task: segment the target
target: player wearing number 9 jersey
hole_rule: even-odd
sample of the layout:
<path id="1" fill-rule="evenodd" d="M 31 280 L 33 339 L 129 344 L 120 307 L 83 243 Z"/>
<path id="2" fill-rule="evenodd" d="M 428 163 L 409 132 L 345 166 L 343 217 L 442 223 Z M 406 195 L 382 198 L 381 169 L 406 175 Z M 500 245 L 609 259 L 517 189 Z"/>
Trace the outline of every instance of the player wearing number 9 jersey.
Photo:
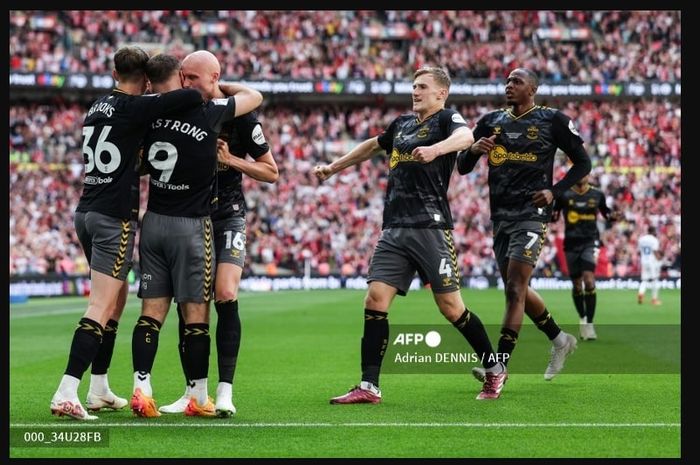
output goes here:
<path id="1" fill-rule="evenodd" d="M 141 283 L 138 295 L 143 299 L 142 311 L 133 333 L 134 393 L 130 407 L 139 416 L 159 416 L 152 398 L 150 375 L 156 353 L 159 330 L 168 312 L 172 297 L 183 307 L 185 320 L 184 359 L 193 384 L 191 408 L 185 412 L 192 415 L 213 415 L 214 406 L 208 402 L 207 385 L 209 350 L 209 306 L 214 284 L 214 270 L 213 229 L 210 215 L 212 192 L 217 166 L 217 137 L 224 123 L 243 113 L 251 111 L 262 102 L 262 94 L 252 89 L 240 86 L 231 97 L 210 100 L 201 107 L 172 113 L 153 122 L 144 142 L 144 161 L 150 177 L 148 208 L 143 218 L 140 246 Z M 163 91 L 181 88 L 180 64 L 175 56 L 161 54 L 152 58 L 147 64 L 147 74 L 155 90 Z"/>
<path id="2" fill-rule="evenodd" d="M 124 46 L 115 53 L 113 77 L 119 84 L 110 94 L 99 99 L 88 110 L 83 126 L 83 153 L 85 160 L 84 188 L 75 215 L 76 232 L 91 268 L 91 291 L 87 310 L 75 329 L 66 371 L 51 402 L 51 413 L 58 415 L 67 415 L 80 420 L 96 419 L 84 410 L 77 397 L 78 384 L 88 366 L 93 365 L 91 383 L 87 405 L 89 409 L 122 408 L 127 402 L 111 393 L 105 376 L 111 359 L 117 325 L 125 302 L 127 289 L 125 281 L 130 268 L 138 210 L 134 213 L 132 189 L 139 179 L 135 169 L 138 149 L 151 121 L 172 111 L 200 105 L 203 101 L 197 90 L 182 90 L 165 95 L 142 95 L 147 86 L 145 71 L 148 55 L 138 47 Z"/>

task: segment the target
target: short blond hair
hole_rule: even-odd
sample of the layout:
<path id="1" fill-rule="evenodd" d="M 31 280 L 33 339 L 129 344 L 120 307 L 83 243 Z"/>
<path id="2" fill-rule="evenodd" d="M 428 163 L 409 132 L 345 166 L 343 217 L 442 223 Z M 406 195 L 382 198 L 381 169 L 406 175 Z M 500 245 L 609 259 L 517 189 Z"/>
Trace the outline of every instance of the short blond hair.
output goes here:
<path id="1" fill-rule="evenodd" d="M 415 71 L 414 76 L 414 80 L 418 77 L 425 74 L 429 74 L 433 76 L 434 80 L 440 85 L 444 87 L 449 90 L 451 84 L 451 80 L 448 73 L 445 69 L 438 67 L 429 67 L 425 66 Z"/>

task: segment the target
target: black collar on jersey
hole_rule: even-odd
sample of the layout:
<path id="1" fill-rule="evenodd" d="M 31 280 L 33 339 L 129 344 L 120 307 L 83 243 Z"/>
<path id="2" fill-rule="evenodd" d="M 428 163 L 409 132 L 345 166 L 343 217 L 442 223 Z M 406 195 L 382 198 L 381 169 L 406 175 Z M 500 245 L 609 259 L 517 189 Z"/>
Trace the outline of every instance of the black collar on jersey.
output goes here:
<path id="1" fill-rule="evenodd" d="M 432 114 L 428 116 L 422 121 L 421 122 L 418 118 L 418 116 L 416 116 L 416 124 L 422 124 L 426 121 L 431 118 L 435 115 L 439 113 L 445 108 L 443 107 L 444 108 L 440 108 L 439 110 Z"/>

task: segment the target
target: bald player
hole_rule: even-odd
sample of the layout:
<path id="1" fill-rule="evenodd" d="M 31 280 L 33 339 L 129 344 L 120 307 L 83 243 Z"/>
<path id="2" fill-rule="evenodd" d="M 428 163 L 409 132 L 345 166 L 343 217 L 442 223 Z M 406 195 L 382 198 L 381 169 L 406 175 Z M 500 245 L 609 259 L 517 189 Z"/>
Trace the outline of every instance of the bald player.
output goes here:
<path id="1" fill-rule="evenodd" d="M 215 305 L 217 316 L 216 341 L 219 381 L 216 392 L 216 414 L 221 417 L 229 417 L 237 413 L 233 402 L 233 380 L 241 339 L 241 327 L 238 302 L 238 291 L 245 260 L 246 228 L 245 219 L 246 205 L 242 187 L 242 173 L 262 182 L 273 183 L 278 179 L 278 169 L 255 113 L 251 113 L 236 118 L 221 130 L 219 144 L 219 161 L 217 175 L 217 201 L 212 216 L 216 254 Z M 183 87 L 199 89 L 206 101 L 224 98 L 234 84 L 223 85 L 220 81 L 221 71 L 218 59 L 208 51 L 200 50 L 189 54 L 182 62 Z M 173 403 L 159 408 L 162 413 L 179 413 L 186 408 L 192 386 L 191 377 L 185 368 L 185 360 L 181 359 L 187 383 L 184 395 Z M 184 338 L 184 325 L 180 324 L 180 354 Z"/>

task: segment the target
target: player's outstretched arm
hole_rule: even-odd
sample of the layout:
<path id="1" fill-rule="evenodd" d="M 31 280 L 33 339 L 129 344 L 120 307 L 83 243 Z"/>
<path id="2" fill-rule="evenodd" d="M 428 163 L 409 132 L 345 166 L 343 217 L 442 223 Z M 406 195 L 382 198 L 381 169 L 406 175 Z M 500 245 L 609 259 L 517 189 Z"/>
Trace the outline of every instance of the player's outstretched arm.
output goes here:
<path id="1" fill-rule="evenodd" d="M 323 181 L 340 171 L 348 167 L 362 162 L 372 157 L 375 152 L 381 148 L 378 141 L 378 137 L 374 137 L 364 141 L 358 145 L 349 152 L 330 164 L 324 165 L 316 165 L 313 170 L 314 174 L 319 180 Z"/>

